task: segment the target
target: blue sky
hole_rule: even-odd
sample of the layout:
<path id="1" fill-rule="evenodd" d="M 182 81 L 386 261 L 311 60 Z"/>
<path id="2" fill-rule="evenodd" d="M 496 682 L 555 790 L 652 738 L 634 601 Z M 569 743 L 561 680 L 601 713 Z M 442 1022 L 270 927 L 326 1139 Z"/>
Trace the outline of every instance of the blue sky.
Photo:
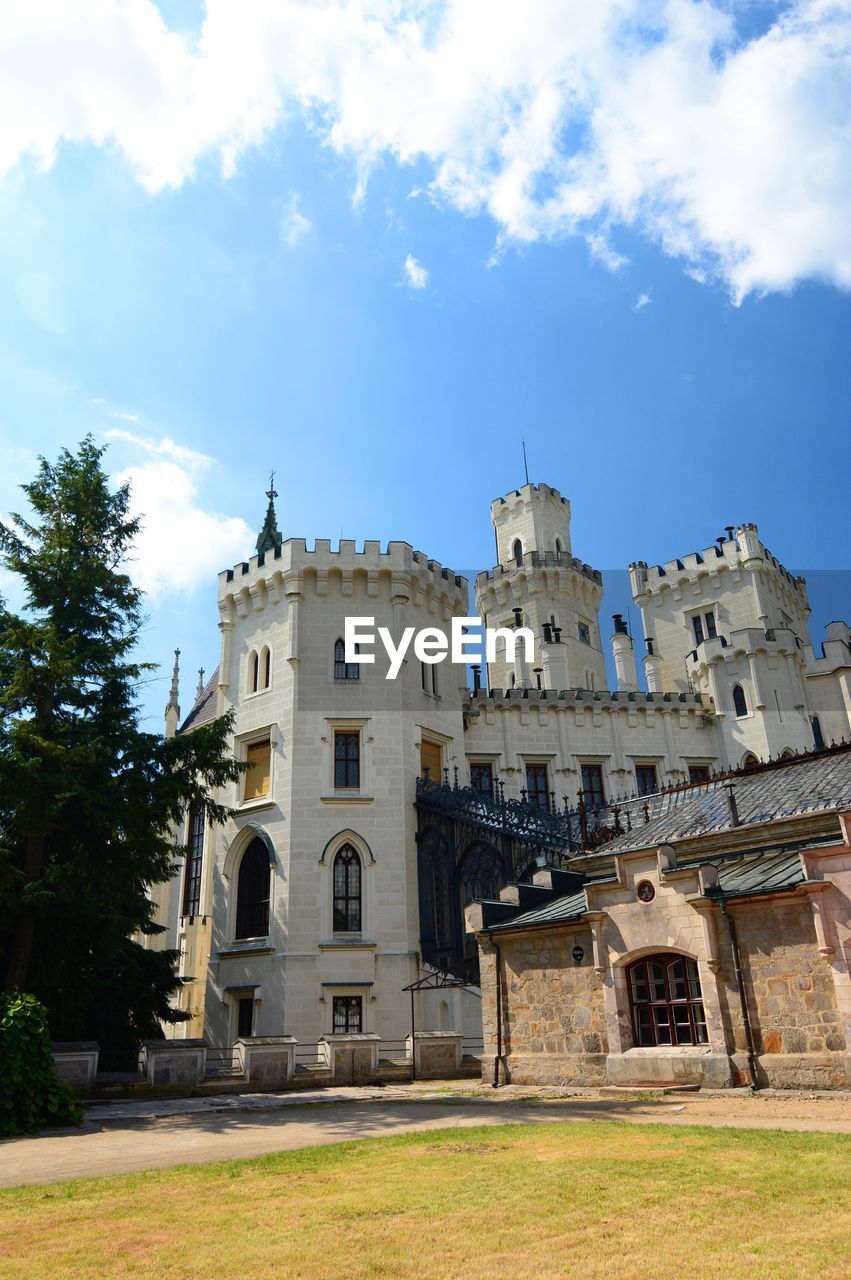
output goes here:
<path id="1" fill-rule="evenodd" d="M 148 526 L 136 570 L 151 593 L 143 656 L 165 663 L 179 643 L 187 673 L 217 662 L 215 572 L 246 556 L 262 519 L 269 468 L 274 467 L 284 536 L 404 539 L 460 571 L 491 565 L 490 500 L 523 482 L 521 439 L 526 439 L 531 479 L 555 485 L 572 500 L 574 552 L 603 570 L 669 558 L 709 544 L 726 524 L 755 519 L 769 547 L 794 570 L 846 570 L 851 564 L 847 503 L 851 247 L 847 6 L 743 6 L 735 26 L 723 5 L 643 5 L 647 27 L 562 28 L 571 5 L 540 5 L 517 32 L 511 7 L 414 6 L 405 25 L 394 5 L 281 5 L 253 27 L 236 6 L 128 5 L 109 0 L 94 23 L 90 4 L 59 6 L 54 23 L 77 19 L 70 43 L 25 9 L 1 44 L 15 81 L 0 102 L 14 124 L 0 151 L 0 435 L 7 464 L 0 477 L 0 514 L 19 506 L 14 486 L 32 475 L 36 459 L 91 432 L 109 444 L 110 471 L 131 478 Z M 846 577 L 836 572 L 813 580 L 814 623 L 850 613 Z M 168 669 L 143 694 L 156 723 L 164 706 Z M 613 582 L 602 607 L 603 628 L 624 599 Z"/>

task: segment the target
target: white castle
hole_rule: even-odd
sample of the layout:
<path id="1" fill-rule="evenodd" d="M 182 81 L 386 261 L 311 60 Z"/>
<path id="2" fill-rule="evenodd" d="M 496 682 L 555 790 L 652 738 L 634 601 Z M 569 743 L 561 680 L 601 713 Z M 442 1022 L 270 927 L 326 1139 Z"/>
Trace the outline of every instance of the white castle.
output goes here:
<path id="1" fill-rule="evenodd" d="M 396 681 L 386 681 L 380 664 L 347 663 L 343 643 L 346 617 L 371 616 L 398 640 L 405 627 L 442 627 L 470 613 L 467 581 L 403 542 L 354 544 L 282 539 L 276 528 L 273 487 L 256 556 L 219 575 L 220 663 L 180 728 L 176 668 L 166 715 L 166 734 L 183 733 L 233 708 L 233 751 L 251 766 L 240 783 L 216 797 L 236 812 L 223 828 L 192 812 L 177 840 L 189 849 L 171 882 L 156 891 L 164 945 L 180 950 L 181 1002 L 191 1019 L 170 1032 L 226 1046 L 238 1038 L 292 1035 L 305 1044 L 337 1032 L 400 1040 L 410 1028 L 410 985 L 435 969 L 475 970 L 475 944 L 464 923 L 464 905 L 522 877 L 527 853 L 534 866 L 535 840 L 548 822 L 587 837 L 589 817 L 610 814 L 617 797 L 637 796 L 642 806 L 667 787 L 698 784 L 712 773 L 787 754 L 807 753 L 851 736 L 851 632 L 845 622 L 832 622 L 818 656 L 809 637 L 807 588 L 762 545 L 755 524 L 739 525 L 706 549 L 654 568 L 637 561 L 628 570 L 646 641 L 645 688 L 639 687 L 633 641 L 619 614 L 611 638 L 618 688 L 608 691 L 600 627 L 602 575 L 572 554 L 569 503 L 554 487 L 527 484 L 491 504 L 499 564 L 475 581 L 475 608 L 485 626 L 532 628 L 536 661 L 506 660 L 504 649 L 469 689 L 463 667 L 422 664 L 410 652 Z M 423 991 L 417 997 L 419 1027 L 481 1033 L 480 1007 L 474 987 Z M 500 833 L 490 814 L 510 812 L 512 827 Z"/>

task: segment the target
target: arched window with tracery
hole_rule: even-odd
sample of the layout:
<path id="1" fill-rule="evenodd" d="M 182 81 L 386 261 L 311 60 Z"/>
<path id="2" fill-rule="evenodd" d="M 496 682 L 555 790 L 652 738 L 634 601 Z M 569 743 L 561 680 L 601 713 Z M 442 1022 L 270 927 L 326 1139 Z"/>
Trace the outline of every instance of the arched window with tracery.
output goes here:
<path id="1" fill-rule="evenodd" d="M 205 808 L 203 804 L 191 808 L 188 819 L 187 850 L 185 860 L 182 913 L 184 917 L 197 917 L 200 913 L 200 905 L 203 850 L 205 827 Z"/>
<path id="2" fill-rule="evenodd" d="M 520 539 L 516 539 L 513 545 L 513 555 L 515 563 L 519 568 L 523 563 L 523 553 L 522 544 Z"/>
<path id="3" fill-rule="evenodd" d="M 240 939 L 266 936 L 269 930 L 270 884 L 271 879 L 269 854 L 265 842 L 258 837 L 253 840 L 246 850 L 241 861 L 238 875 L 235 938 Z"/>
<path id="4" fill-rule="evenodd" d="M 361 861 L 355 849 L 349 844 L 345 844 L 336 855 L 333 866 L 333 932 L 360 932 L 362 914 L 361 909 Z"/>
<path id="5" fill-rule="evenodd" d="M 635 1046 L 706 1044 L 708 1039 L 700 982 L 696 962 L 687 957 L 664 953 L 645 957 L 628 967 L 627 977 Z"/>
<path id="6" fill-rule="evenodd" d="M 334 647 L 334 680 L 359 680 L 359 663 L 347 663 L 345 656 L 345 645 L 342 638 L 338 638 Z"/>
<path id="7" fill-rule="evenodd" d="M 736 684 L 733 688 L 732 694 L 735 714 L 737 718 L 747 717 L 748 713 L 747 703 L 744 691 L 740 684 Z"/>

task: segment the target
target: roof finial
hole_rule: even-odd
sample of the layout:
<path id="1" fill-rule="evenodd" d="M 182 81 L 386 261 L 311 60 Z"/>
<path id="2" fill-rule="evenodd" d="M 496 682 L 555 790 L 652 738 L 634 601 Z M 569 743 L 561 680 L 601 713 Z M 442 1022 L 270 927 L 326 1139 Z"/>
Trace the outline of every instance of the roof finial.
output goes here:
<path id="1" fill-rule="evenodd" d="M 204 669 L 203 667 L 199 669 L 198 676 L 198 683 L 196 693 L 196 700 L 201 697 L 204 687 Z"/>
<path id="2" fill-rule="evenodd" d="M 274 469 L 270 475 L 270 488 L 265 492 L 269 500 L 264 524 L 256 543 L 257 554 L 264 554 L 271 550 L 277 550 L 281 545 L 282 537 L 278 529 L 274 501 L 278 494 L 274 486 Z"/>
<path id="3" fill-rule="evenodd" d="M 180 648 L 174 649 L 174 665 L 166 713 L 172 708 L 175 708 L 179 717 L 178 691 L 179 675 L 179 662 Z"/>

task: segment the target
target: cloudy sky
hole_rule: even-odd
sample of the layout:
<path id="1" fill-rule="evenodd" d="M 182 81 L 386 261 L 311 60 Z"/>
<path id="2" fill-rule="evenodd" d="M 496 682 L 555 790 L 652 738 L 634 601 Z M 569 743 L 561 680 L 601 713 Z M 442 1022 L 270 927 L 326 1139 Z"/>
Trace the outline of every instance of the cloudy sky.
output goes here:
<path id="1" fill-rule="evenodd" d="M 284 536 L 403 538 L 461 570 L 491 562 L 490 499 L 523 482 L 521 439 L 526 441 L 532 479 L 553 483 L 572 499 L 575 551 L 602 569 L 668 558 L 711 543 L 724 524 L 755 519 L 771 549 L 796 570 L 845 569 L 851 562 L 847 509 L 851 239 L 851 4 L 601 0 L 410 0 L 213 0 L 205 6 L 177 0 L 0 0 L 0 440 L 0 513 L 18 506 L 15 485 L 31 475 L 37 458 L 92 432 L 106 444 L 113 475 L 129 479 L 146 523 L 134 569 L 150 596 L 144 655 L 162 661 L 180 643 L 189 669 L 216 665 L 215 572 L 247 555 L 263 516 L 268 470 L 275 468 Z M 819 613 L 851 613 L 851 600 L 818 599 Z M 159 718 L 165 677 L 144 695 Z"/>

